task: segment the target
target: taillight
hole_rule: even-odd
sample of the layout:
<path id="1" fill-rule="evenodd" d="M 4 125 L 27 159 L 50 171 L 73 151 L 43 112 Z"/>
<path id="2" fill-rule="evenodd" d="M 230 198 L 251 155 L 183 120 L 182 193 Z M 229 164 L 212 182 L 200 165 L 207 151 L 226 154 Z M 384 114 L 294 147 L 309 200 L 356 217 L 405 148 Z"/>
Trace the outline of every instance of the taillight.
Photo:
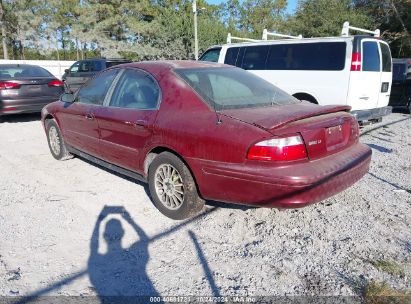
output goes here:
<path id="1" fill-rule="evenodd" d="M 50 87 L 63 87 L 64 85 L 64 83 L 62 81 L 58 80 L 53 80 L 49 82 L 48 85 Z"/>
<path id="2" fill-rule="evenodd" d="M 15 107 L 10 107 L 8 108 L 0 108 L 0 112 L 14 111 L 18 109 Z"/>
<path id="3" fill-rule="evenodd" d="M 7 82 L 0 81 L 0 90 L 11 89 L 19 89 L 21 85 L 17 83 L 11 82 L 9 82 L 5 81 Z"/>
<path id="4" fill-rule="evenodd" d="M 353 139 L 357 142 L 359 141 L 359 125 L 356 119 L 354 118 L 352 118 L 351 123 L 351 135 Z"/>
<path id="5" fill-rule="evenodd" d="M 353 52 L 352 54 L 351 71 L 361 71 L 361 53 L 357 52 Z"/>
<path id="6" fill-rule="evenodd" d="M 306 150 L 305 145 L 301 136 L 296 134 L 285 137 L 279 137 L 266 140 L 259 142 L 255 144 L 249 149 L 248 153 L 247 158 L 251 160 L 257 160 L 280 161 L 290 161 L 303 159 L 307 159 L 307 154 Z"/>

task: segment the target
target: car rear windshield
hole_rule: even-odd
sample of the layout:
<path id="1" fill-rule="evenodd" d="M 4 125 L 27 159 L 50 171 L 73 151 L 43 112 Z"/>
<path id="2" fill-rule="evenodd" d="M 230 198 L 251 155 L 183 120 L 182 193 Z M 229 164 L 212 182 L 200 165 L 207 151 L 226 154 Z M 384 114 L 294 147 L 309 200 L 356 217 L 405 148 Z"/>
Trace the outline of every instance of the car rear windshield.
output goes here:
<path id="1" fill-rule="evenodd" d="M 44 69 L 40 67 L 32 66 L 0 66 L 0 79 L 10 79 L 21 78 L 42 77 L 54 77 L 51 73 Z"/>
<path id="2" fill-rule="evenodd" d="M 301 102 L 263 79 L 243 70 L 236 68 L 202 68 L 200 69 L 175 69 L 176 73 L 180 75 L 206 102 L 217 110 L 229 109 L 246 108 L 266 107 L 299 103 Z"/>

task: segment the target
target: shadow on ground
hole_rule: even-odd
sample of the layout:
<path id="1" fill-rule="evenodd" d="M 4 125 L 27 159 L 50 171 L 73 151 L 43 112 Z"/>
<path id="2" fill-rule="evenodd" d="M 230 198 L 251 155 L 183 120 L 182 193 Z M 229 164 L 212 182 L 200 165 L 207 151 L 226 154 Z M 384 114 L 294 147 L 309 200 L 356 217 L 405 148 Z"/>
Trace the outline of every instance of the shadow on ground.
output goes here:
<path id="1" fill-rule="evenodd" d="M 0 123 L 18 123 L 35 121 L 39 121 L 41 118 L 41 114 L 39 113 L 32 113 L 28 114 L 15 114 L 0 116 Z"/>
<path id="2" fill-rule="evenodd" d="M 160 296 L 146 270 L 149 257 L 148 246 L 154 242 L 180 230 L 180 229 L 213 213 L 218 208 L 213 208 L 193 218 L 180 223 L 150 238 L 122 206 L 105 206 L 98 217 L 90 241 L 90 253 L 87 268 L 75 273 L 68 275 L 62 280 L 54 283 L 45 288 L 35 291 L 24 297 L 16 298 L 16 303 L 27 303 L 39 301 L 48 294 L 72 283 L 82 277 L 88 275 L 94 290 L 101 303 L 149 303 L 151 297 L 156 297 Z M 198 260 L 203 269 L 204 275 L 209 284 L 213 296 L 217 297 L 221 294 L 215 283 L 212 271 L 206 259 L 195 233 L 189 230 L 188 235 L 196 250 Z M 139 237 L 138 241 L 126 248 L 122 247 L 121 242 L 125 231 L 122 222 L 115 218 L 108 219 L 104 227 L 101 227 L 104 220 L 111 215 L 119 215 L 132 227 Z M 100 231 L 103 231 L 103 238 L 107 245 L 107 252 L 103 254 L 98 253 Z"/>

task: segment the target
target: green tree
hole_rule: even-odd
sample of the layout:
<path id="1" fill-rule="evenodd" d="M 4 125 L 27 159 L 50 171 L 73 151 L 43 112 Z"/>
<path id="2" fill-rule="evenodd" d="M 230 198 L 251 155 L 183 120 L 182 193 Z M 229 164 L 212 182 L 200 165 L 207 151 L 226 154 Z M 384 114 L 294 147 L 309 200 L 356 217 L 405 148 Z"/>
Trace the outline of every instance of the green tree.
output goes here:
<path id="1" fill-rule="evenodd" d="M 235 35 L 246 36 L 250 38 L 254 38 L 261 39 L 263 29 L 267 29 L 273 31 L 277 31 L 284 22 L 285 15 L 285 11 L 287 7 L 287 0 L 247 0 L 243 1 L 235 0 L 229 0 L 224 7 L 225 13 L 223 14 L 225 23 L 229 31 Z"/>
<path id="2" fill-rule="evenodd" d="M 352 4 L 352 0 L 307 0 L 299 2 L 296 13 L 288 18 L 287 22 L 282 25 L 282 30 L 296 35 L 301 34 L 305 37 L 337 36 L 341 34 L 342 26 L 345 21 L 349 21 L 351 25 L 358 27 L 369 28 L 372 24 L 372 19 L 362 11 L 355 8 Z"/>
<path id="3" fill-rule="evenodd" d="M 407 0 L 384 0 L 380 1 L 364 0 L 355 0 L 354 3 L 356 8 L 366 12 L 372 19 L 375 27 L 381 28 L 383 38 L 389 42 L 390 44 L 393 57 L 411 57 L 411 1 Z"/>

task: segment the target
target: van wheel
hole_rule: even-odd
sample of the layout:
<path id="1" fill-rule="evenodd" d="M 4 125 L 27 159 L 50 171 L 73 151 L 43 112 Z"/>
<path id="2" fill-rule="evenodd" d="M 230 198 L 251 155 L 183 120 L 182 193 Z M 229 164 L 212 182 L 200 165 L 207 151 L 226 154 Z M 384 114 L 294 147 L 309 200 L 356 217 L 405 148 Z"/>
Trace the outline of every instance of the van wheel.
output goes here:
<path id="1" fill-rule="evenodd" d="M 49 148 L 52 155 L 55 159 L 60 160 L 66 160 L 72 158 L 72 154 L 70 154 L 67 150 L 62 137 L 61 132 L 55 120 L 54 119 L 50 119 L 46 121 L 46 131 Z"/>
<path id="2" fill-rule="evenodd" d="M 148 179 L 150 192 L 154 204 L 160 212 L 171 219 L 180 220 L 192 217 L 200 212 L 203 208 L 205 202 L 199 196 L 195 182 L 190 171 L 180 158 L 169 152 L 163 152 L 156 157 L 150 165 L 149 170 Z"/>
<path id="3" fill-rule="evenodd" d="M 318 104 L 318 101 L 312 96 L 308 94 L 302 93 L 297 93 L 292 96 L 302 101 L 304 101 L 314 104 Z"/>

